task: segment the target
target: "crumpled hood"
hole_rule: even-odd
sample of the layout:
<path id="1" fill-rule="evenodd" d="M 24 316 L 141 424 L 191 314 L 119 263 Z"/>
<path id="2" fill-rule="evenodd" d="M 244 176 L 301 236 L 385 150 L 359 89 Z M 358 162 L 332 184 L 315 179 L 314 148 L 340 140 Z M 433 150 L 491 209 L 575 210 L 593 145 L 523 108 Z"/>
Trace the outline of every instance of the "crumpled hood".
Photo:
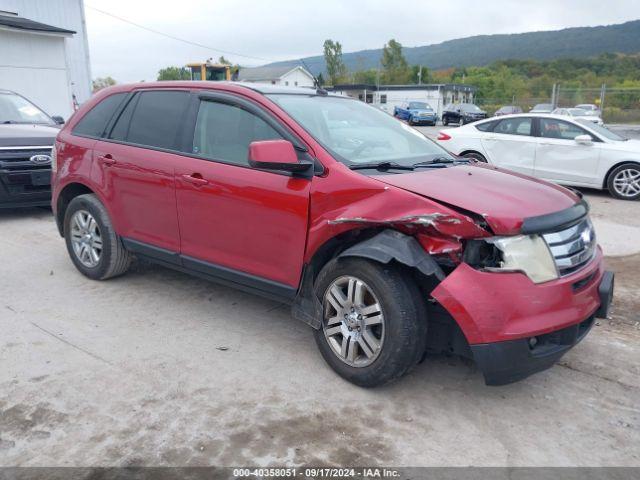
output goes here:
<path id="1" fill-rule="evenodd" d="M 57 135 L 61 129 L 54 126 L 29 124 L 0 124 L 0 147 L 25 146 L 52 146 Z"/>
<path id="2" fill-rule="evenodd" d="M 525 218 L 543 215 L 563 210 L 571 207 L 580 201 L 579 197 L 568 189 L 526 176 L 489 166 L 481 165 L 461 165 L 447 168 L 418 170 L 407 174 L 380 175 L 372 177 L 385 183 L 478 215 L 483 217 L 494 233 L 500 235 L 518 234 Z"/>

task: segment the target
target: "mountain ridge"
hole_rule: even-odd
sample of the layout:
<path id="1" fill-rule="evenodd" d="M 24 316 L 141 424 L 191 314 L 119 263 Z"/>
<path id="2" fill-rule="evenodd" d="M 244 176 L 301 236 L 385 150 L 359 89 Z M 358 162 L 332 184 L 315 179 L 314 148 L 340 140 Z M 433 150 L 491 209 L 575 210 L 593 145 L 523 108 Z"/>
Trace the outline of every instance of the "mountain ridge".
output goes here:
<path id="1" fill-rule="evenodd" d="M 403 52 L 409 64 L 422 65 L 434 70 L 438 70 L 455 67 L 484 66 L 499 60 L 516 59 L 551 60 L 562 58 L 586 58 L 605 53 L 621 53 L 628 54 L 640 52 L 640 19 L 618 24 L 584 27 L 572 27 L 559 30 L 504 34 L 480 35 L 449 40 L 435 44 L 403 48 Z M 349 71 L 355 71 L 376 68 L 382 53 L 382 48 L 343 53 L 343 60 Z M 270 63 L 266 66 L 305 65 L 315 75 L 327 72 L 323 56 L 319 55 L 298 59 Z"/>

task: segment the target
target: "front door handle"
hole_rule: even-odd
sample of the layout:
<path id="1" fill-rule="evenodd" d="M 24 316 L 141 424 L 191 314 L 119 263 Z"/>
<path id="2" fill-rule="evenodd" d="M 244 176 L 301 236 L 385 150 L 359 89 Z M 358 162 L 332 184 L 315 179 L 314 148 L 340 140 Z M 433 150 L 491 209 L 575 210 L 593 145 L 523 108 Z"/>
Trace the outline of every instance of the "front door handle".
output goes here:
<path id="1" fill-rule="evenodd" d="M 197 186 L 203 186 L 209 184 L 208 180 L 204 179 L 201 174 L 195 173 L 189 175 L 187 174 L 182 175 L 182 178 L 187 182 Z"/>
<path id="2" fill-rule="evenodd" d="M 97 157 L 98 161 L 102 164 L 106 166 L 110 166 L 114 165 L 117 161 L 110 155 L 112 154 L 104 154 L 106 155 L 101 155 Z"/>

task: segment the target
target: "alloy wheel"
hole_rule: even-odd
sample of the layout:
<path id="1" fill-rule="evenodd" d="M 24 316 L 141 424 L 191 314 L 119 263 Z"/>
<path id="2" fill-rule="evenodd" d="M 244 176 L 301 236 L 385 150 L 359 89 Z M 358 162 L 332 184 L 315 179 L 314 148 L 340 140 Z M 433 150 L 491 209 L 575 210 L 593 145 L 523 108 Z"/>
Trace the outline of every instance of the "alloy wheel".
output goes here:
<path id="1" fill-rule="evenodd" d="M 629 167 L 618 172 L 613 179 L 613 186 L 617 194 L 623 197 L 627 197 L 628 198 L 637 196 L 640 192 L 640 168 Z"/>
<path id="2" fill-rule="evenodd" d="M 85 267 L 92 268 L 96 267 L 100 261 L 103 249 L 103 242 L 99 226 L 93 216 L 87 210 L 77 210 L 71 218 L 71 241 L 74 252 L 77 258 Z"/>
<path id="3" fill-rule="evenodd" d="M 335 355 L 343 362 L 354 367 L 365 367 L 373 363 L 379 355 L 384 341 L 385 327 L 385 321 L 380 303 L 370 287 L 364 281 L 352 276 L 341 276 L 329 285 L 324 295 L 324 315 L 323 328 L 325 337 Z"/>

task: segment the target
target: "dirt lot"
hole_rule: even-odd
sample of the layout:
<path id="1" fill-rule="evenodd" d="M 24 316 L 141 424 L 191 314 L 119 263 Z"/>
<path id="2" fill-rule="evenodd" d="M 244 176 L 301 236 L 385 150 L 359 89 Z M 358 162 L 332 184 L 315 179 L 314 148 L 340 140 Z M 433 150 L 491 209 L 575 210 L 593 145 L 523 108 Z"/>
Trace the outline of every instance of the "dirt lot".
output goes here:
<path id="1" fill-rule="evenodd" d="M 588 337 L 552 369 L 506 387 L 486 387 L 474 366 L 446 356 L 429 358 L 404 379 L 383 389 L 363 390 L 343 381 L 324 364 L 307 327 L 291 319 L 285 306 L 158 267 L 140 264 L 127 276 L 101 283 L 85 279 L 73 267 L 47 210 L 0 211 L 0 465 L 42 466 L 131 465 L 219 465 L 316 464 L 420 466 L 495 465 L 640 466 L 640 299 L 640 202 L 623 202 L 590 192 L 595 222 L 610 267 L 618 273 L 613 318 L 598 323 Z"/>

